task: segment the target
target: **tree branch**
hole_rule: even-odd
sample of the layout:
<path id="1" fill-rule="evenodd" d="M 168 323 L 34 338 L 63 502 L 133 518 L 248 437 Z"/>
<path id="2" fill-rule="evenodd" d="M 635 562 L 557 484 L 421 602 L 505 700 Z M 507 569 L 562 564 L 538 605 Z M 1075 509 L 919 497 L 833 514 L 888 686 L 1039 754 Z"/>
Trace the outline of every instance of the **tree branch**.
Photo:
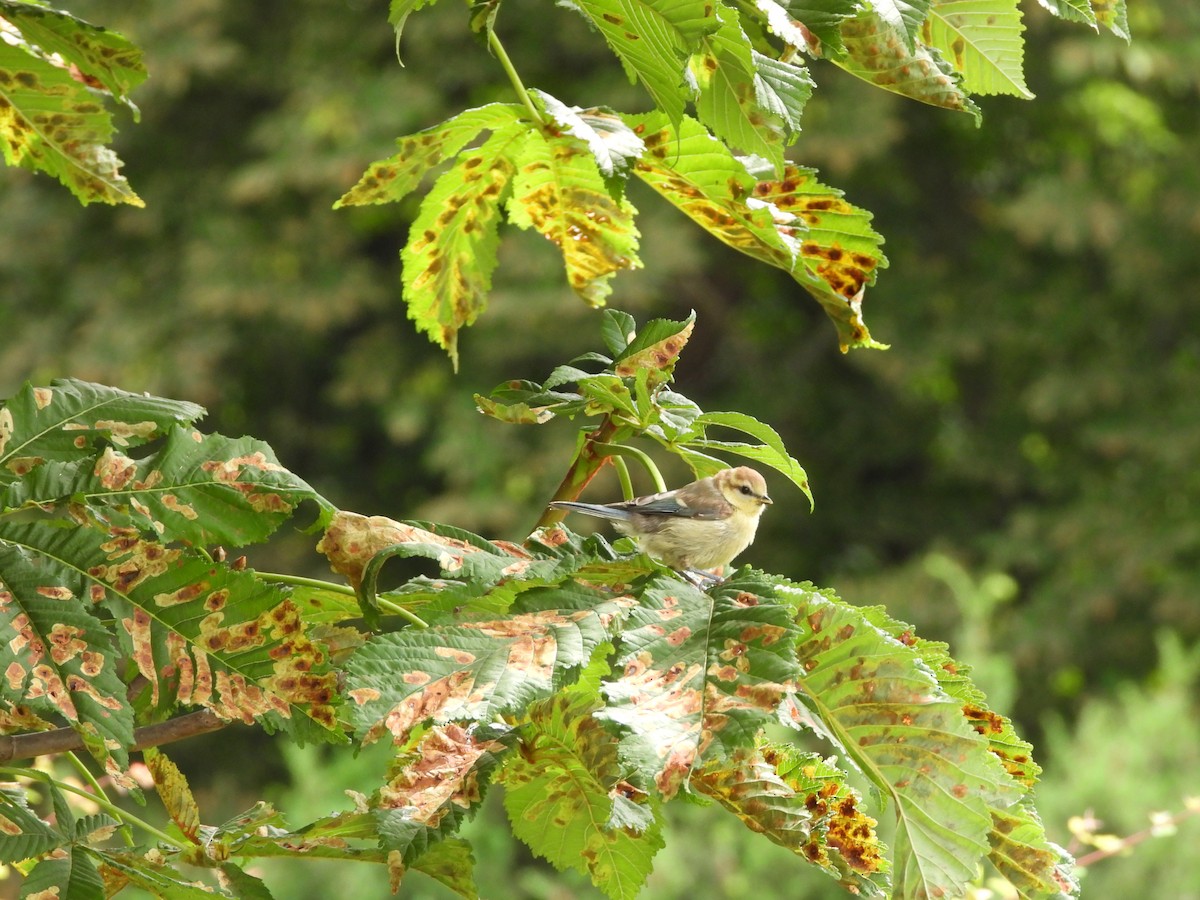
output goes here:
<path id="1" fill-rule="evenodd" d="M 0 736 L 0 763 L 85 749 L 82 739 L 73 728 L 61 728 L 51 731 L 28 734 Z M 158 746 L 218 730 L 230 724 L 209 710 L 202 710 L 152 725 L 135 729 L 133 749 L 138 750 L 153 746 Z"/>

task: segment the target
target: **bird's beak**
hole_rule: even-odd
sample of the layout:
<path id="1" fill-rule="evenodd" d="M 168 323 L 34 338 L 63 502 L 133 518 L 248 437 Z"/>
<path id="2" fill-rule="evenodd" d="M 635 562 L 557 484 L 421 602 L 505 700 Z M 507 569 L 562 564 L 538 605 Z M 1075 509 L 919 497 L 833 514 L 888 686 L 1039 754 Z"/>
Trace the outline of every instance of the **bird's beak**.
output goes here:
<path id="1" fill-rule="evenodd" d="M 770 505 L 773 504 L 773 500 L 767 495 L 763 495 L 759 498 L 760 502 L 766 505 Z"/>

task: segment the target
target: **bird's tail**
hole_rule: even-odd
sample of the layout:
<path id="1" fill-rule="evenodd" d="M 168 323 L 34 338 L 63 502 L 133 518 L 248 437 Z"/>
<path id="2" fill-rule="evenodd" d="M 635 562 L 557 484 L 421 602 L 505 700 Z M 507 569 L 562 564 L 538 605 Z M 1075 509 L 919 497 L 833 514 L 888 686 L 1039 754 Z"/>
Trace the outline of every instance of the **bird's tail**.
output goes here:
<path id="1" fill-rule="evenodd" d="M 617 521 L 627 521 L 633 516 L 628 510 L 597 504 L 592 504 L 568 501 L 552 501 L 548 505 L 552 508 L 569 510 L 600 518 Z"/>

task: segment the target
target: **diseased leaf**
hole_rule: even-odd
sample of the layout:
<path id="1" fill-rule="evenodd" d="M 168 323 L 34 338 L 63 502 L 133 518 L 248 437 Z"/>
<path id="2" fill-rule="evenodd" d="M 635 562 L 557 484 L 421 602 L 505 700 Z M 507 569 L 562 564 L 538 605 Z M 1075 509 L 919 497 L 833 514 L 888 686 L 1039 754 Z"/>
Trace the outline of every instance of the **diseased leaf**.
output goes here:
<path id="1" fill-rule="evenodd" d="M 1032 803 L 1026 798 L 1019 804 L 1006 810 L 991 809 L 992 821 L 989 858 L 1001 876 L 1014 886 L 1023 900 L 1079 897 L 1080 886 L 1073 873 L 1073 859 L 1065 850 L 1047 839 L 1043 825 Z"/>
<path id="2" fill-rule="evenodd" d="M 979 125 L 982 115 L 962 86 L 960 77 L 935 49 L 919 44 L 911 48 L 906 34 L 871 12 L 864 12 L 841 23 L 841 34 L 847 53 L 845 57 L 835 60 L 836 64 L 852 74 L 880 88 L 942 108 L 970 113 Z"/>
<path id="3" fill-rule="evenodd" d="M 962 86 L 967 91 L 978 94 L 1008 94 L 1032 100 L 1033 95 L 1026 87 L 1022 70 L 1023 50 L 1021 14 L 1017 0 L 933 0 L 929 14 L 921 31 L 923 43 L 936 48 L 963 76 Z"/>
<path id="4" fill-rule="evenodd" d="M 878 18 L 892 29 L 902 35 L 906 47 L 911 53 L 915 48 L 917 35 L 927 16 L 931 0 L 870 0 L 870 7 Z"/>
<path id="5" fill-rule="evenodd" d="M 273 896 L 265 883 L 259 878 L 250 874 L 240 867 L 229 862 L 224 862 L 219 869 L 223 884 L 228 886 L 232 894 L 240 900 L 273 900 Z"/>
<path id="6" fill-rule="evenodd" d="M 524 123 L 515 122 L 495 130 L 482 146 L 459 157 L 454 167 L 440 176 L 424 199 L 401 254 L 404 295 L 409 318 L 449 355 L 457 370 L 457 332 L 473 323 L 486 306 L 498 248 L 501 204 L 509 194 L 515 169 L 513 157 L 531 139 Z"/>
<path id="7" fill-rule="evenodd" d="M 94 202 L 145 206 L 119 171 L 122 162 L 108 145 L 114 133 L 111 114 L 85 83 L 68 69 L 51 61 L 30 44 L 0 40 L 0 148 L 7 163 L 54 176 L 85 205 Z"/>
<path id="8" fill-rule="evenodd" d="M 200 843 L 200 816 L 199 809 L 186 778 L 176 765 L 163 753 L 152 746 L 143 752 L 144 759 L 152 775 L 156 791 L 170 817 L 186 838 L 194 843 Z"/>
<path id="9" fill-rule="evenodd" d="M 613 372 L 622 378 L 633 376 L 640 370 L 648 369 L 657 372 L 671 369 L 690 338 L 694 327 L 695 311 L 687 319 L 680 321 L 658 319 L 647 322 L 621 351 L 615 353 Z"/>
<path id="10" fill-rule="evenodd" d="M 38 816 L 30 807 L 25 790 L 15 784 L 0 784 L 0 863 L 13 863 L 40 856 L 64 844 L 69 839 L 60 830 Z"/>
<path id="11" fill-rule="evenodd" d="M 432 727 L 422 735 L 411 748 L 397 759 L 387 782 L 372 801 L 372 813 L 383 849 L 398 852 L 406 865 L 425 856 L 434 845 L 457 830 L 464 818 L 473 815 L 500 760 L 508 751 L 513 739 L 505 725 L 467 729 L 456 723 Z"/>
<path id="12" fill-rule="evenodd" d="M 489 722 L 495 715 L 520 712 L 530 703 L 564 686 L 589 660 L 594 647 L 610 638 L 610 629 L 633 601 L 628 597 L 610 598 L 581 586 L 534 589 L 519 596 L 507 617 L 378 635 L 352 657 L 346 668 L 351 721 L 365 744 L 389 733 L 395 743 L 403 745 L 412 729 L 424 722 Z"/>
<path id="13" fill-rule="evenodd" d="M 397 139 L 398 152 L 389 157 L 372 163 L 356 185 L 334 204 L 334 209 L 347 206 L 397 202 L 419 187 L 423 179 L 440 164 L 454 157 L 483 132 L 509 129 L 522 120 L 524 111 L 520 105 L 495 103 L 464 111 L 437 125 Z"/>
<path id="14" fill-rule="evenodd" d="M 69 576 L 72 567 L 81 561 L 71 551 L 82 543 L 70 530 L 24 525 L 25 534 L 37 530 L 51 541 L 52 551 L 47 554 L 20 543 L 21 530 L 0 522 L 0 670 L 6 675 L 0 682 L 0 695 L 7 704 L 24 705 L 48 717 L 60 716 L 87 738 L 89 749 L 97 750 L 107 772 L 125 784 L 121 774 L 128 762 L 126 748 L 132 744 L 134 723 L 112 638 L 89 608 L 91 599 L 83 586 Z"/>
<path id="15" fill-rule="evenodd" d="M 845 783 L 845 774 L 815 754 L 803 753 L 791 747 L 760 744 L 753 751 L 742 751 L 725 763 L 707 767 L 692 778 L 691 789 L 718 802 L 741 819 L 751 829 L 823 869 L 856 896 L 878 897 L 886 895 L 888 865 L 874 829 L 876 822 L 861 810 L 861 797 Z"/>
<path id="16" fill-rule="evenodd" d="M 959 702 L 943 692 L 917 652 L 870 623 L 862 611 L 834 601 L 809 588 L 779 586 L 774 596 L 795 606 L 802 633 L 795 649 L 805 673 L 797 696 L 810 713 L 796 706 L 785 719 L 827 735 L 895 804 L 897 821 L 893 888 L 898 898 L 958 893 L 973 876 L 979 859 L 987 852 L 992 807 L 1007 808 L 1019 798 L 1023 790 L 1008 777 L 986 742 L 965 720 Z"/>
<path id="17" fill-rule="evenodd" d="M 639 234 L 633 222 L 635 210 L 625 198 L 612 198 L 594 156 L 586 144 L 571 136 L 532 132 L 519 148 L 508 213 L 513 224 L 536 230 L 562 251 L 568 283 L 576 293 L 592 306 L 602 306 L 611 291 L 610 279 L 617 271 L 641 267 L 637 254 Z"/>
<path id="18" fill-rule="evenodd" d="M 520 754 L 514 754 L 504 769 L 505 805 L 515 835 L 561 871 L 572 868 L 590 875 L 594 883 L 610 897 L 633 900 L 651 870 L 653 856 L 663 845 L 658 812 L 648 796 L 625 781 L 614 738 L 590 715 L 598 707 L 586 696 L 561 695 L 534 705 L 521 732 Z"/>
<path id="19" fill-rule="evenodd" d="M 698 767 L 753 745 L 757 730 L 774 715 L 796 672 L 790 641 L 795 630 L 786 607 L 761 603 L 756 595 L 720 587 L 704 593 L 678 577 L 658 575 L 648 582 L 626 623 L 615 668 L 621 675 L 602 687 L 609 704 L 595 716 L 622 727 L 621 756 L 625 763 L 655 785 L 665 798 L 672 797 Z"/>
<path id="20" fill-rule="evenodd" d="M 787 0 L 786 7 L 789 15 L 802 23 L 820 42 L 819 52 L 815 55 L 837 58 L 844 54 L 845 48 L 842 42 L 840 27 L 842 22 L 860 12 L 862 8 L 862 0 Z"/>
<path id="21" fill-rule="evenodd" d="M 49 387 L 35 387 L 28 383 L 0 408 L 0 485 L 13 481 L 47 460 L 76 461 L 82 453 L 103 440 L 122 449 L 141 445 L 162 436 L 173 425 L 188 425 L 203 416 L 206 410 L 196 404 L 126 392 L 118 389 L 73 379 L 53 380 Z"/>
<path id="22" fill-rule="evenodd" d="M 12 0 L 0 0 L 0 17 L 18 30 L 26 43 L 36 45 L 43 55 L 56 54 L 68 67 L 74 65 L 80 74 L 75 78 L 93 89 L 102 87 L 118 99 L 127 101 L 128 94 L 145 80 L 148 74 L 143 64 L 141 50 L 117 32 L 90 24 L 63 11 Z"/>
<path id="23" fill-rule="evenodd" d="M 477 900 L 478 896 L 474 875 L 474 860 L 470 844 L 461 839 L 447 839 L 434 844 L 409 867 L 435 879 L 466 900 Z"/>
<path id="24" fill-rule="evenodd" d="M 301 740 L 341 740 L 333 700 L 335 696 L 334 676 L 322 651 L 306 637 L 299 611 L 279 588 L 262 583 L 250 571 L 237 571 L 192 552 L 163 545 L 126 525 L 98 523 L 63 523 L 53 519 L 20 523 L 0 518 L 0 545 L 5 563 L 3 580 L 15 594 L 18 580 L 21 597 L 40 597 L 56 605 L 44 612 L 60 623 L 80 619 L 40 652 L 64 655 L 63 667 L 77 666 L 88 682 L 68 681 L 71 699 L 79 711 L 97 703 L 95 727 L 122 748 L 131 742 L 126 727 L 124 688 L 102 687 L 114 661 L 105 654 L 108 636 L 87 631 L 87 608 L 102 602 L 112 610 L 125 652 L 147 682 L 149 706 L 163 710 L 176 704 L 204 706 L 225 720 L 259 721 L 271 729 L 284 727 Z"/>
<path id="25" fill-rule="evenodd" d="M 165 900 L 210 900 L 214 897 L 231 896 L 209 885 L 191 880 L 182 874 L 162 864 L 162 859 L 134 851 L 95 851 L 95 856 L 100 861 L 106 882 L 123 887 L 129 883 L 148 892 L 153 896 Z"/>
<path id="26" fill-rule="evenodd" d="M 221 435 L 208 435 L 173 425 L 161 450 L 137 461 L 110 445 L 95 459 L 89 458 L 70 463 L 48 462 L 8 489 L 3 505 L 14 508 L 23 505 L 47 506 L 69 502 L 110 506 L 130 515 L 135 522 L 167 541 L 186 541 L 200 546 L 216 544 L 235 546 L 265 540 L 288 518 L 303 499 L 323 500 L 303 481 L 280 465 L 268 444 L 249 438 L 230 439 Z"/>
<path id="27" fill-rule="evenodd" d="M 46 897 L 59 897 L 71 900 L 105 900 L 104 883 L 88 851 L 76 845 L 69 845 L 60 851 L 59 855 L 39 861 L 26 875 L 21 886 L 21 894 L 23 898 Z"/>

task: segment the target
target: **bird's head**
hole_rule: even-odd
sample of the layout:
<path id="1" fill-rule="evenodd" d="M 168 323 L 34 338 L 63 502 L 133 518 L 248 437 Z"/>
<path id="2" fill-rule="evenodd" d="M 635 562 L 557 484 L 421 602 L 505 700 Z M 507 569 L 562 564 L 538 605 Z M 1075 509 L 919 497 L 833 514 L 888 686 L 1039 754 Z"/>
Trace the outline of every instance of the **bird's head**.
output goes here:
<path id="1" fill-rule="evenodd" d="M 754 516 L 760 515 L 766 505 L 773 502 L 768 494 L 765 480 L 758 472 L 748 467 L 738 467 L 720 471 L 714 477 L 714 484 L 723 496 L 735 509 Z"/>

